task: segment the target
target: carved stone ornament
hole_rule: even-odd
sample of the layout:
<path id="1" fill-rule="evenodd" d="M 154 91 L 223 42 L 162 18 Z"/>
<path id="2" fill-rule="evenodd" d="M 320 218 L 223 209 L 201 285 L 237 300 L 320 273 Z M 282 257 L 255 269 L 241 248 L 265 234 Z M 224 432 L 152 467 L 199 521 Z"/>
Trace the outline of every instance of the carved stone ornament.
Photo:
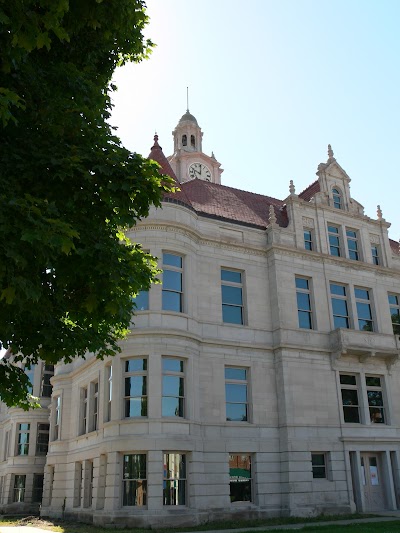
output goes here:
<path id="1" fill-rule="evenodd" d="M 370 234 L 370 242 L 373 244 L 380 244 L 380 240 L 378 235 Z"/>
<path id="2" fill-rule="evenodd" d="M 302 217 L 302 220 L 303 226 L 311 228 L 314 228 L 314 219 L 307 217 Z"/>

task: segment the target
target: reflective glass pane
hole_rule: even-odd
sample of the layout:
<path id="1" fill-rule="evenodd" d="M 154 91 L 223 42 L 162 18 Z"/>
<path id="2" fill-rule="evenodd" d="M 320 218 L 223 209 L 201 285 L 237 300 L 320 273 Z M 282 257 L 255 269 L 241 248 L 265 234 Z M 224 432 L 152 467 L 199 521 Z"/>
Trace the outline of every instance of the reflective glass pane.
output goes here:
<path id="1" fill-rule="evenodd" d="M 222 306 L 223 316 L 223 322 L 228 323 L 239 324 L 243 324 L 243 322 L 242 307 L 224 305 Z"/>
<path id="2" fill-rule="evenodd" d="M 123 468 L 123 475 L 124 479 L 146 479 L 146 454 L 133 454 L 131 455 L 124 455 Z"/>
<path id="3" fill-rule="evenodd" d="M 388 300 L 390 304 L 398 305 L 398 297 L 395 295 L 393 295 L 389 294 L 388 296 Z"/>
<path id="4" fill-rule="evenodd" d="M 162 417 L 184 417 L 184 398 L 168 397 L 163 396 L 162 401 Z"/>
<path id="5" fill-rule="evenodd" d="M 163 264 L 173 266 L 178 268 L 182 268 L 182 256 L 177 255 L 173 254 L 165 253 L 163 255 Z"/>
<path id="6" fill-rule="evenodd" d="M 227 403 L 226 406 L 226 417 L 227 421 L 247 421 L 247 405 L 245 404 L 237 404 Z"/>
<path id="7" fill-rule="evenodd" d="M 366 376 L 366 385 L 369 386 L 380 387 L 381 385 L 381 378 L 376 376 Z"/>
<path id="8" fill-rule="evenodd" d="M 370 320 L 372 319 L 371 309 L 370 304 L 357 302 L 356 304 L 358 317 L 359 319 Z"/>
<path id="9" fill-rule="evenodd" d="M 343 384 L 356 385 L 356 376 L 352 375 L 349 375 L 344 374 L 340 375 L 340 383 Z"/>
<path id="10" fill-rule="evenodd" d="M 368 290 L 364 289 L 356 288 L 354 289 L 355 293 L 355 297 L 358 299 L 362 299 L 369 300 L 369 295 Z"/>
<path id="11" fill-rule="evenodd" d="M 181 293 L 177 292 L 163 291 L 162 292 L 162 309 L 164 310 L 171 311 L 182 312 L 182 297 Z"/>
<path id="12" fill-rule="evenodd" d="M 356 238 L 357 236 L 356 231 L 350 230 L 346 230 L 346 234 L 349 238 L 350 237 Z"/>
<path id="13" fill-rule="evenodd" d="M 164 357 L 162 360 L 162 365 L 163 371 L 179 372 L 183 372 L 184 368 L 184 361 L 176 358 L 168 358 Z"/>
<path id="14" fill-rule="evenodd" d="M 125 418 L 147 416 L 147 397 L 135 397 L 137 398 L 132 398 L 125 400 Z"/>
<path id="15" fill-rule="evenodd" d="M 333 235 L 329 235 L 329 241 L 330 245 L 335 247 L 339 247 L 339 239 L 338 237 Z"/>
<path id="16" fill-rule="evenodd" d="M 310 299 L 309 295 L 310 294 L 297 292 L 297 305 L 299 310 L 311 310 Z"/>
<path id="17" fill-rule="evenodd" d="M 221 269 L 221 280 L 226 281 L 238 283 L 241 283 L 241 276 L 242 276 L 241 272 L 228 270 Z"/>
<path id="18" fill-rule="evenodd" d="M 185 505 L 186 501 L 186 480 L 165 480 L 163 488 L 163 505 Z"/>
<path id="19" fill-rule="evenodd" d="M 136 306 L 136 310 L 138 311 L 142 311 L 150 309 L 149 308 L 149 292 L 147 291 L 140 291 L 137 295 L 133 300 Z"/>
<path id="20" fill-rule="evenodd" d="M 347 316 L 348 314 L 347 304 L 346 300 L 332 298 L 332 305 L 333 313 L 334 315 Z"/>
<path id="21" fill-rule="evenodd" d="M 240 380 L 246 380 L 247 374 L 247 370 L 242 368 L 225 367 L 225 378 L 227 379 Z"/>
<path id="22" fill-rule="evenodd" d="M 146 376 L 133 376 L 125 378 L 125 396 L 141 396 L 147 394 L 147 380 Z"/>
<path id="23" fill-rule="evenodd" d="M 328 226 L 328 232 L 332 233 L 336 233 L 338 234 L 339 232 L 338 228 L 333 226 Z"/>
<path id="24" fill-rule="evenodd" d="M 344 421 L 347 423 L 358 423 L 360 422 L 359 411 L 358 407 L 347 406 L 343 406 Z"/>
<path id="25" fill-rule="evenodd" d="M 351 405 L 358 406 L 358 394 L 357 390 L 346 389 L 342 389 L 341 392 L 343 405 Z"/>
<path id="26" fill-rule="evenodd" d="M 147 359 L 144 359 L 136 358 L 134 359 L 130 359 L 125 361 L 125 372 L 146 371 L 147 369 Z"/>
<path id="27" fill-rule="evenodd" d="M 303 278 L 295 278 L 296 287 L 299 288 L 308 290 L 309 288 L 309 283 L 307 279 Z"/>
<path id="28" fill-rule="evenodd" d="M 163 289 L 167 289 L 169 290 L 182 292 L 182 273 L 180 272 L 169 270 L 164 270 L 163 275 Z"/>
<path id="29" fill-rule="evenodd" d="M 242 288 L 224 285 L 222 285 L 222 302 L 225 304 L 229 304 L 242 305 Z"/>
<path id="30" fill-rule="evenodd" d="M 359 321 L 358 319 L 359 329 L 362 331 L 373 331 L 373 325 L 372 321 L 369 321 L 361 319 Z"/>
<path id="31" fill-rule="evenodd" d="M 236 384 L 226 383 L 226 402 L 247 402 L 247 384 Z"/>
<path id="32" fill-rule="evenodd" d="M 298 311 L 299 325 L 300 328 L 305 329 L 312 329 L 312 326 L 311 313 L 303 311 Z"/>
<path id="33" fill-rule="evenodd" d="M 383 400 L 382 391 L 373 391 L 369 390 L 368 392 L 367 390 L 368 402 L 369 406 L 379 407 L 383 407 Z"/>
<path id="34" fill-rule="evenodd" d="M 342 296 L 346 296 L 346 290 L 345 286 L 342 285 L 330 284 L 330 288 L 331 294 L 341 295 Z"/>

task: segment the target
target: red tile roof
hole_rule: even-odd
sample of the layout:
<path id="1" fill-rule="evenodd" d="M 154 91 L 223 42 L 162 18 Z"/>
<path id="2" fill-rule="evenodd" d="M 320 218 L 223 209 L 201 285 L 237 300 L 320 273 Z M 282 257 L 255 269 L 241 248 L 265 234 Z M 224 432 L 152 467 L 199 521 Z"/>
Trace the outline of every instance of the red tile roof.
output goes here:
<path id="1" fill-rule="evenodd" d="M 310 201 L 311 198 L 318 192 L 320 192 L 320 185 L 318 179 L 311 184 L 303 191 L 299 194 L 300 198 L 306 201 Z"/>
<path id="2" fill-rule="evenodd" d="M 398 255 L 400 255 L 400 247 L 399 242 L 393 240 L 389 238 L 390 248 L 391 246 L 392 252 L 393 252 Z"/>

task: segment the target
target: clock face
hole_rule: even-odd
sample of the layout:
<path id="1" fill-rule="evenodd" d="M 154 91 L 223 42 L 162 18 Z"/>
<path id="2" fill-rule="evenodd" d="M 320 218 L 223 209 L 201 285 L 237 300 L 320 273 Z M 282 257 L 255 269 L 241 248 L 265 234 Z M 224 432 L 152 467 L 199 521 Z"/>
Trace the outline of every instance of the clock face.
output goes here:
<path id="1" fill-rule="evenodd" d="M 190 179 L 194 179 L 197 178 L 202 179 L 207 181 L 211 181 L 211 172 L 207 166 L 201 163 L 192 163 L 189 167 L 188 174 Z"/>

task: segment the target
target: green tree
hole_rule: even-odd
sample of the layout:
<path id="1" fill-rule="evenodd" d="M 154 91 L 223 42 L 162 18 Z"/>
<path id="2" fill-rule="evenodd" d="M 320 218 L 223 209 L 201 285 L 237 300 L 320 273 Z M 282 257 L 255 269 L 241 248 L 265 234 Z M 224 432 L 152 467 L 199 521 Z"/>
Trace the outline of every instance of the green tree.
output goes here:
<path id="1" fill-rule="evenodd" d="M 171 179 L 160 176 L 157 164 L 125 149 L 107 121 L 112 107 L 110 95 L 116 89 L 110 81 L 115 68 L 129 61 L 140 61 L 148 56 L 153 44 L 142 36 L 147 20 L 144 1 L 138 0 L 0 0 L 0 281 L 0 345 L 12 351 L 14 360 L 25 361 L 28 366 L 40 359 L 52 364 L 91 352 L 100 358 L 119 352 L 118 341 L 126 335 L 133 311 L 132 297 L 141 289 L 148 289 L 158 272 L 155 260 L 126 238 L 124 231 L 147 214 L 151 205 L 159 206 L 163 192 L 172 189 Z M 4 361 L 0 366 L 0 396 L 7 404 L 28 407 L 26 375 L 14 366 Z"/>

